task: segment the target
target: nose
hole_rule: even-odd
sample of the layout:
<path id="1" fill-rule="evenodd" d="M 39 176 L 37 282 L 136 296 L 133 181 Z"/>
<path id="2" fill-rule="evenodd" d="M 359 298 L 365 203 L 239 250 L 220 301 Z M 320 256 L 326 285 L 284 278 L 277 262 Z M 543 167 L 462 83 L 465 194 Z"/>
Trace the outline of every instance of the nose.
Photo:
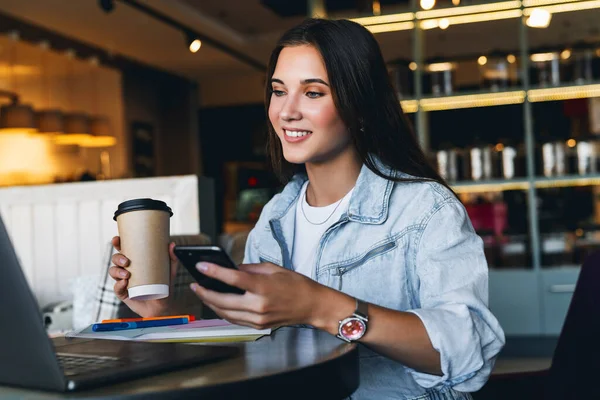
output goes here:
<path id="1" fill-rule="evenodd" d="M 287 122 L 287 121 L 298 120 L 302 118 L 302 113 L 300 112 L 299 103 L 295 96 L 287 95 L 281 109 L 280 114 L 281 119 Z"/>

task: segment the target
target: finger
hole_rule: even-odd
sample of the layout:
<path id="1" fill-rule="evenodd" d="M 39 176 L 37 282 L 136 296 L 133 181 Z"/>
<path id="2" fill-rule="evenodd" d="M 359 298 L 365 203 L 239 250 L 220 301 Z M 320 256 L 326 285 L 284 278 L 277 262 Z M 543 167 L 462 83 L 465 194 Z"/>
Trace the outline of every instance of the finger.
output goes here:
<path id="1" fill-rule="evenodd" d="M 177 273 L 179 262 L 178 258 L 175 256 L 174 251 L 175 243 L 173 242 L 169 244 L 170 267 L 170 274 L 171 282 L 175 282 L 174 281 L 177 275 Z"/>
<path id="2" fill-rule="evenodd" d="M 130 275 L 128 271 L 127 271 L 123 268 L 115 266 L 113 266 L 109 268 L 109 274 L 113 279 L 117 280 L 128 279 L 129 275 Z"/>
<path id="3" fill-rule="evenodd" d="M 123 301 L 128 298 L 128 292 L 127 288 L 128 284 L 128 280 L 124 279 L 123 280 L 117 281 L 114 286 L 114 292 L 117 297 L 121 300 Z"/>
<path id="4" fill-rule="evenodd" d="M 122 254 L 118 253 L 113 255 L 111 259 L 113 263 L 117 266 L 122 267 L 127 267 L 130 263 L 129 259 Z"/>
<path id="5" fill-rule="evenodd" d="M 121 251 L 120 238 L 119 236 L 116 236 L 112 238 L 111 242 L 114 248 L 118 250 L 119 252 Z"/>
<path id="6" fill-rule="evenodd" d="M 239 265 L 240 270 L 250 273 L 261 274 L 271 274 L 276 272 L 280 272 L 282 267 L 276 265 L 271 263 L 262 263 L 258 264 L 243 264 Z"/>
<path id="7" fill-rule="evenodd" d="M 246 272 L 223 267 L 212 263 L 199 262 L 195 267 L 203 274 L 207 276 L 218 280 L 238 288 L 245 290 L 253 291 L 253 289 L 256 285 L 254 277 L 250 274 Z"/>
<path id="8" fill-rule="evenodd" d="M 226 293 L 221 293 L 204 288 L 196 283 L 192 283 L 190 287 L 194 292 L 203 302 L 212 304 L 220 308 L 230 310 L 239 310 L 250 311 L 251 309 L 248 303 L 249 303 L 243 295 Z"/>
<path id="9" fill-rule="evenodd" d="M 275 321 L 270 321 L 269 317 L 244 311 L 235 311 L 222 309 L 214 305 L 204 303 L 210 308 L 220 317 L 234 324 L 246 326 L 259 330 L 278 325 Z"/>

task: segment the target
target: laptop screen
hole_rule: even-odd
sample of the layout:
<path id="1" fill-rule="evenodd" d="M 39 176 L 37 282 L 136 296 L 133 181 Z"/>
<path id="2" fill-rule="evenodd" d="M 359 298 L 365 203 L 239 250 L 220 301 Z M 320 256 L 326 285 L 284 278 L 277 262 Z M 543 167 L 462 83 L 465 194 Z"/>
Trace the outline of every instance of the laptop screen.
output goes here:
<path id="1" fill-rule="evenodd" d="M 2 276 L 0 283 L 0 383 L 12 385 L 27 386 L 32 386 L 54 390 L 62 390 L 65 384 L 65 380 L 56 358 L 53 347 L 44 327 L 42 314 L 24 275 L 10 238 L 1 217 L 0 218 L 0 269 Z"/>

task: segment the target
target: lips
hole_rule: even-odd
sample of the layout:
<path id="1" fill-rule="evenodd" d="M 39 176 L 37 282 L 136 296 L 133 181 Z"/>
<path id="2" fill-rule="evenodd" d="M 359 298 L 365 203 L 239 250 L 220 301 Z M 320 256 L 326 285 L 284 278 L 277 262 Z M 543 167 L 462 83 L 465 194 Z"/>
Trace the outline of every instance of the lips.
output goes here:
<path id="1" fill-rule="evenodd" d="M 297 143 L 306 140 L 312 136 L 312 131 L 293 129 L 294 130 L 290 129 L 283 128 L 284 135 L 283 135 L 286 142 L 291 143 Z"/>

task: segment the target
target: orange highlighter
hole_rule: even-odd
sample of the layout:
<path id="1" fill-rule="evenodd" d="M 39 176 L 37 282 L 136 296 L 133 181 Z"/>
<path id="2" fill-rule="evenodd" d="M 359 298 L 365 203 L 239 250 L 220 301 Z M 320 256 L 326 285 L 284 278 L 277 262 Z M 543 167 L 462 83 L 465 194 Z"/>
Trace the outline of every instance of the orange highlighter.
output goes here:
<path id="1" fill-rule="evenodd" d="M 173 316 L 152 317 L 144 318 L 134 318 L 118 319 L 114 319 L 102 320 L 102 323 L 110 323 L 129 322 L 150 321 L 155 320 L 176 319 L 186 318 L 188 319 L 188 323 L 195 320 L 195 317 L 192 315 L 175 315 Z"/>

